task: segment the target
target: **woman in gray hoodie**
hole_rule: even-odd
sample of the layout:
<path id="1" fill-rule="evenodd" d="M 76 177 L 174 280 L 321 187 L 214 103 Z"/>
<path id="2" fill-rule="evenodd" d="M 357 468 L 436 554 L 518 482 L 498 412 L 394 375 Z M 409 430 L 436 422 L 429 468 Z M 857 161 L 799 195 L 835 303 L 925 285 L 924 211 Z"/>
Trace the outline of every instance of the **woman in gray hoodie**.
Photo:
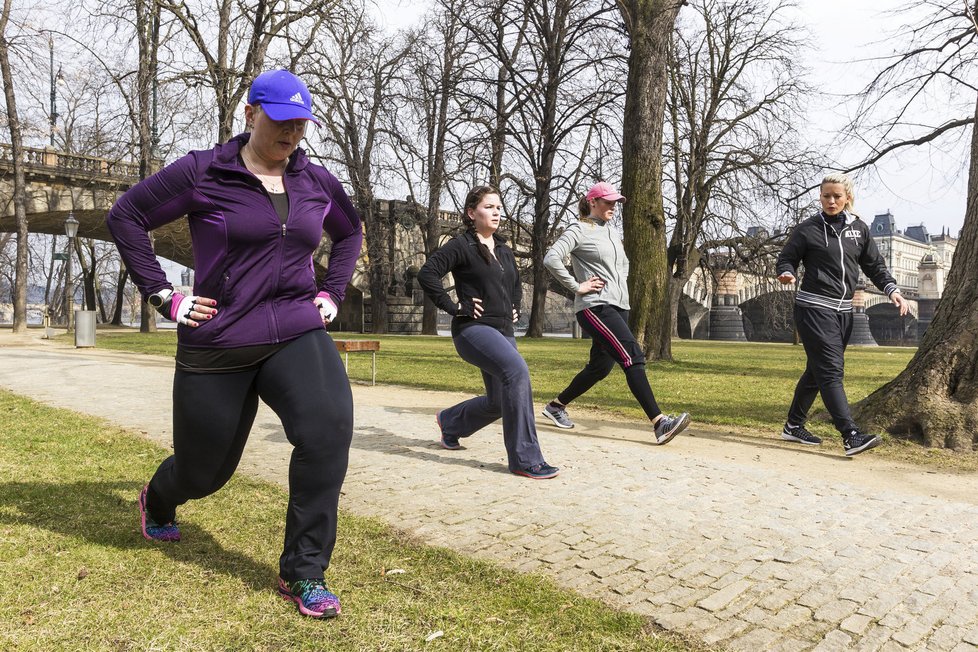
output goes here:
<path id="1" fill-rule="evenodd" d="M 574 293 L 576 318 L 582 329 L 590 335 L 592 342 L 589 361 L 562 392 L 544 408 L 542 414 L 560 428 L 574 428 L 565 407 L 608 375 L 616 363 L 622 367 L 629 387 L 652 423 L 655 441 L 659 445 L 666 444 L 689 425 L 689 414 L 683 413 L 674 418 L 663 414 L 658 406 L 646 375 L 644 353 L 628 326 L 629 298 L 627 284 L 629 265 L 621 240 L 611 224 L 618 203 L 626 200 L 611 184 L 602 182 L 593 186 L 580 203 L 580 221 L 568 227 L 547 252 L 544 263 L 553 276 L 565 287 Z M 565 268 L 564 259 L 569 255 L 574 275 Z"/>

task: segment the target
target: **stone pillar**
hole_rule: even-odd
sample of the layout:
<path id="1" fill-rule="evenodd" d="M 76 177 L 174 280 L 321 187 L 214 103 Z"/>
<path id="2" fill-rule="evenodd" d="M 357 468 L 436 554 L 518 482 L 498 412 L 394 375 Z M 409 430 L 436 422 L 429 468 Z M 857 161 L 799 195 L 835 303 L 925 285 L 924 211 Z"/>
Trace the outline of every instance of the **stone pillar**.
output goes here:
<path id="1" fill-rule="evenodd" d="M 918 317 L 917 328 L 918 340 L 922 339 L 927 328 L 932 320 L 944 288 L 944 269 L 936 261 L 933 256 L 929 254 L 923 257 L 918 267 Z"/>
<path id="2" fill-rule="evenodd" d="M 748 341 L 744 332 L 742 314 L 739 304 L 739 298 L 737 290 L 738 274 L 736 270 L 728 270 L 719 277 L 716 296 L 710 311 L 710 339 L 721 341 Z"/>
<path id="3" fill-rule="evenodd" d="M 420 334 L 422 329 L 423 306 L 415 304 L 413 297 L 393 296 L 388 295 L 387 299 L 388 317 L 387 332 L 393 334 Z M 364 327 L 367 332 L 372 332 L 372 301 L 368 297 L 364 302 Z"/>
<path id="4" fill-rule="evenodd" d="M 849 344 L 855 346 L 878 346 L 871 332 L 870 328 L 869 319 L 865 309 L 865 285 L 861 283 L 857 285 L 853 298 L 853 327 L 850 339 Z"/>

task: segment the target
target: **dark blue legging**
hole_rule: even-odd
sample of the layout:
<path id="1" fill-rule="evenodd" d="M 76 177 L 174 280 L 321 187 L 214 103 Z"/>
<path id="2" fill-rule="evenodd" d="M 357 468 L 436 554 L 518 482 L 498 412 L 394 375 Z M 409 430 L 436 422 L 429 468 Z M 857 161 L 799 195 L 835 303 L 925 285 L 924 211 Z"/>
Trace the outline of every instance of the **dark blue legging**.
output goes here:
<path id="1" fill-rule="evenodd" d="M 479 368 L 482 372 L 486 394 L 457 404 L 442 411 L 439 416 L 442 432 L 452 437 L 466 437 L 501 418 L 509 470 L 524 469 L 545 462 L 536 435 L 532 393 L 528 368 L 516 347 L 516 340 L 511 336 L 507 337 L 495 328 L 480 323 L 463 328 L 453 339 L 457 351 L 462 359 Z"/>
<path id="2" fill-rule="evenodd" d="M 288 441 L 294 446 L 289 469 L 289 500 L 280 573 L 284 580 L 322 578 L 335 544 L 338 501 L 348 462 L 353 423 L 352 394 L 344 368 L 331 337 L 322 329 L 302 335 L 251 370 L 228 373 L 195 373 L 177 370 L 174 380 L 173 455 L 162 462 L 151 481 L 147 508 L 158 523 L 172 520 L 179 504 L 215 493 L 229 480 L 238 464 L 256 414 L 259 398 L 271 407 L 281 419 Z"/>

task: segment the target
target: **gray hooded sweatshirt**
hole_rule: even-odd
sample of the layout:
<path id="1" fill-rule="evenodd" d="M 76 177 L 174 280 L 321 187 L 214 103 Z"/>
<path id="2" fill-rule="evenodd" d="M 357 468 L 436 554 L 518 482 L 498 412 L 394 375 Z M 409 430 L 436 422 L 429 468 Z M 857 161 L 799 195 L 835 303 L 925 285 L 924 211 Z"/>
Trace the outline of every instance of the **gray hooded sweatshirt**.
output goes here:
<path id="1" fill-rule="evenodd" d="M 582 217 L 579 222 L 571 224 L 554 243 L 545 255 L 544 264 L 554 277 L 566 288 L 575 293 L 574 312 L 601 305 L 613 305 L 625 310 L 630 310 L 627 282 L 629 263 L 621 241 L 611 223 Z M 582 295 L 576 294 L 579 284 L 593 276 L 601 278 L 606 284 L 602 290 Z M 564 260 L 569 254 L 574 275 L 570 274 L 564 265 Z"/>

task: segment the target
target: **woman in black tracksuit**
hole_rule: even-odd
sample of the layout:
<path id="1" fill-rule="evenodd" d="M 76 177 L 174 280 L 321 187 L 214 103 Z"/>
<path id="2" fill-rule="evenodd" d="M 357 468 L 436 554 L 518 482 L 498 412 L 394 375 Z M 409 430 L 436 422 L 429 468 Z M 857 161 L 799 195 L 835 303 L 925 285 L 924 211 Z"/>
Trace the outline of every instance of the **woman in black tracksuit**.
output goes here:
<path id="1" fill-rule="evenodd" d="M 842 173 L 825 176 L 820 186 L 821 212 L 799 224 L 791 234 L 777 261 L 778 280 L 784 284 L 794 283 L 798 265 L 803 263 L 806 271 L 795 300 L 794 321 L 807 354 L 807 366 L 797 385 L 782 436 L 785 440 L 812 445 L 819 445 L 822 441 L 804 428 L 808 412 L 819 393 L 837 428 L 842 435 L 846 456 L 852 456 L 876 446 L 881 442 L 879 436 L 863 433 L 852 419 L 843 385 L 844 353 L 852 331 L 852 299 L 860 270 L 898 307 L 901 317 L 910 309 L 870 235 L 868 227 L 852 210 L 854 198 L 852 180 Z"/>
<path id="2" fill-rule="evenodd" d="M 498 191 L 488 185 L 471 189 L 465 201 L 463 219 L 469 229 L 447 243 L 432 255 L 419 272 L 418 280 L 427 295 L 440 308 L 453 316 L 452 329 L 453 342 L 460 357 L 482 371 L 486 394 L 444 409 L 436 417 L 440 432 L 440 445 L 447 450 L 460 450 L 459 439 L 470 435 L 501 418 L 509 469 L 512 473 L 534 479 L 554 478 L 560 470 L 545 461 L 537 439 L 528 366 L 516 348 L 513 326 L 519 315 L 522 290 L 513 252 L 496 232 L 500 223 L 501 201 Z M 453 301 L 442 285 L 442 277 L 452 272 L 458 302 Z"/>

